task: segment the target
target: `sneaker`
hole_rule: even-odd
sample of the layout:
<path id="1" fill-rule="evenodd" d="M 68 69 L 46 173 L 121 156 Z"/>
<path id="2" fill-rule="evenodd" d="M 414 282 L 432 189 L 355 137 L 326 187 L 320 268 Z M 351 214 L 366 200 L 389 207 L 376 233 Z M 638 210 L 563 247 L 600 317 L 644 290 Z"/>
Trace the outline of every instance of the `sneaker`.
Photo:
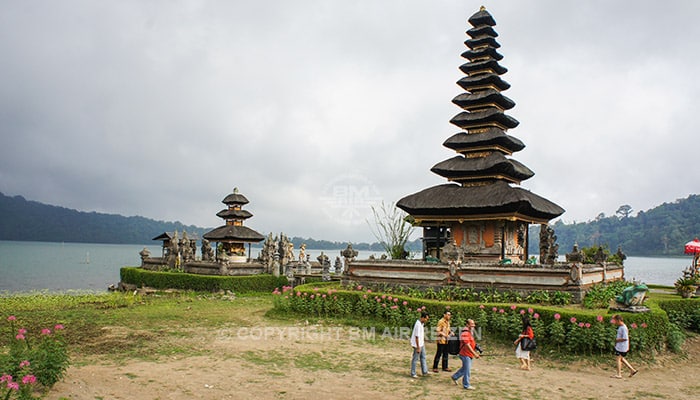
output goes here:
<path id="1" fill-rule="evenodd" d="M 471 386 L 469 386 L 464 389 L 471 390 L 475 390 L 475 387 L 470 385 Z"/>
<path id="2" fill-rule="evenodd" d="M 425 376 L 429 376 L 430 374 L 430 372 L 427 371 L 421 375 Z"/>
<path id="3" fill-rule="evenodd" d="M 458 380 L 453 378 L 451 378 L 452 381 L 455 386 L 459 385 L 458 384 Z"/>
<path id="4" fill-rule="evenodd" d="M 415 375 L 411 375 L 411 378 L 416 379 L 418 378 L 418 376 L 414 374 Z"/>

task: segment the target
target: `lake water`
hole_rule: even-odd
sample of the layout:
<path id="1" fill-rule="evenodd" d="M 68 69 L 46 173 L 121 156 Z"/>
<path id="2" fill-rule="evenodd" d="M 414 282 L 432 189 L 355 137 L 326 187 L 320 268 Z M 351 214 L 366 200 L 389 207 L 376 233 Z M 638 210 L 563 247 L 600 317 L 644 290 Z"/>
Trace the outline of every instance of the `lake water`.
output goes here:
<path id="1" fill-rule="evenodd" d="M 119 280 L 119 269 L 124 266 L 140 266 L 139 252 L 146 246 L 154 256 L 160 255 L 162 251 L 160 245 L 123 245 L 103 244 L 0 241 L 0 293 L 26 292 L 39 290 L 58 291 L 90 291 L 103 292 L 111 284 L 117 284 Z M 681 271 L 692 263 L 690 257 L 673 258 L 629 257 L 625 263 L 625 273 L 627 280 L 637 279 L 643 282 L 670 285 L 681 275 Z M 365 259 L 372 254 L 379 256 L 382 252 L 361 251 L 358 258 Z M 333 261 L 341 250 L 323 250 Z M 320 254 L 321 250 L 306 250 L 313 260 Z M 259 249 L 252 248 L 252 256 L 257 256 Z"/>

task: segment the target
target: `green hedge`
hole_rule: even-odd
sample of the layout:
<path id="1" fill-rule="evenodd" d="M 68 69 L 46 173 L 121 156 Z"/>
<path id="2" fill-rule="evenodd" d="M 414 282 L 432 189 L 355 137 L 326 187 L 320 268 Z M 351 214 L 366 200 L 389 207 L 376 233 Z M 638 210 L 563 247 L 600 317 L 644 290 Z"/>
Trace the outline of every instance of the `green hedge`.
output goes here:
<path id="1" fill-rule="evenodd" d="M 662 300 L 658 302 L 658 306 L 666 312 L 670 321 L 683 329 L 687 329 L 695 332 L 700 333 L 700 298 L 686 299 L 682 299 L 672 299 Z"/>
<path id="2" fill-rule="evenodd" d="M 230 290 L 236 293 L 261 292 L 268 292 L 287 283 L 287 278 L 283 276 L 277 277 L 267 274 L 248 276 L 223 276 L 203 275 L 173 272 L 161 272 L 145 270 L 141 268 L 131 267 L 124 267 L 119 271 L 122 283 L 133 284 L 139 287 L 144 286 L 159 289 L 177 289 L 199 291 L 209 291 Z"/>
<path id="3" fill-rule="evenodd" d="M 426 332 L 433 332 L 438 320 L 446 309 L 451 309 L 453 326 L 463 326 L 467 318 L 474 319 L 480 328 L 483 336 L 510 344 L 521 331 L 521 313 L 530 315 L 540 350 L 578 354 L 608 353 L 612 351 L 616 329 L 610 322 L 613 313 L 606 310 L 596 310 L 566 307 L 505 303 L 482 303 L 417 299 L 406 296 L 371 291 L 362 287 L 344 288 L 336 283 L 324 284 L 308 284 L 293 288 L 286 286 L 280 289 L 275 289 L 274 306 L 281 311 L 321 317 L 356 317 L 369 319 L 377 322 L 377 327 L 395 329 L 412 327 L 420 312 L 425 311 L 431 315 Z M 667 347 L 668 334 L 673 328 L 665 312 L 656 304 L 650 304 L 651 312 L 635 314 L 624 313 L 625 321 L 630 330 L 632 351 L 662 350 Z"/>

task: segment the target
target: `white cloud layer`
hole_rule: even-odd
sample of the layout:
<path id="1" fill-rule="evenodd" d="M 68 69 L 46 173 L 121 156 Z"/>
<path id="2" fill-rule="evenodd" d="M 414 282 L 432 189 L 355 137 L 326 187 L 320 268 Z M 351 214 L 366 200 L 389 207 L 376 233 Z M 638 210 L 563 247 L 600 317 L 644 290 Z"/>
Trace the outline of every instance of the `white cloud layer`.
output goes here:
<path id="1" fill-rule="evenodd" d="M 0 192 L 81 210 L 133 215 L 211 227 L 220 225 L 221 200 L 236 186 L 250 199 L 248 225 L 262 233 L 275 232 L 333 240 L 371 241 L 369 202 L 391 201 L 445 181 L 428 169 L 454 154 L 440 144 L 459 129 L 447 122 L 460 111 L 450 100 L 457 94 L 468 19 L 483 3 L 496 19 L 506 79 L 513 87 L 504 93 L 518 104 L 509 113 L 522 123 L 510 132 L 528 146 L 513 156 L 537 173 L 522 186 L 566 208 L 565 222 L 591 220 L 599 213 L 613 214 L 621 204 L 630 204 L 636 212 L 698 192 L 700 186 L 698 138 L 692 115 L 700 109 L 700 83 L 695 74 L 700 46 L 700 2 L 608 1 L 521 0 L 516 2 L 384 0 L 336 1 L 69 1 L 0 1 L 0 55 Z"/>

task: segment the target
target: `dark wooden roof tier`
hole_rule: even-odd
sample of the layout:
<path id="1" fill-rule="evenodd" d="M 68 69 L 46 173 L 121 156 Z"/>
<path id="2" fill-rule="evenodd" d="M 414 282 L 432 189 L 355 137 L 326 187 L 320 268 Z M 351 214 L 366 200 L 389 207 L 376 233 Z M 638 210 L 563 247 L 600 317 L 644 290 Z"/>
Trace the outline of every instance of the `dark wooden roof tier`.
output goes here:
<path id="1" fill-rule="evenodd" d="M 482 181 L 485 180 L 502 179 L 511 182 L 518 183 L 534 176 L 535 173 L 518 161 L 506 158 L 501 152 L 494 152 L 485 157 L 479 157 L 469 158 L 459 155 L 447 160 L 441 162 L 432 167 L 431 171 L 445 178 L 458 182 Z"/>
<path id="2" fill-rule="evenodd" d="M 484 90 L 492 87 L 495 90 L 503 91 L 510 88 L 510 84 L 503 80 L 497 74 L 488 73 L 486 74 L 480 74 L 471 76 L 467 76 L 459 80 L 457 84 L 465 90 L 472 91 Z"/>
<path id="3" fill-rule="evenodd" d="M 526 146 L 523 142 L 516 138 L 507 134 L 502 130 L 495 128 L 488 128 L 485 132 L 479 133 L 472 133 L 460 132 L 455 134 L 446 140 L 442 145 L 460 153 L 465 153 L 469 151 L 479 151 L 489 149 L 503 149 L 503 153 L 510 154 L 521 150 Z"/>
<path id="4" fill-rule="evenodd" d="M 483 26 L 479 26 L 471 28 L 466 32 L 469 36 L 473 38 L 477 38 L 483 36 L 498 37 L 498 33 L 490 26 L 486 25 L 481 25 Z"/>
<path id="5" fill-rule="evenodd" d="M 397 202 L 397 206 L 411 215 L 425 225 L 433 221 L 440 221 L 476 219 L 518 219 L 535 223 L 545 223 L 563 213 L 564 209 L 550 201 L 520 187 L 511 187 L 508 183 L 500 181 L 489 184 L 474 186 L 463 186 L 456 184 L 446 184 L 435 186 L 405 197 Z"/>
<path id="6" fill-rule="evenodd" d="M 515 105 L 514 101 L 503 95 L 499 91 L 492 89 L 485 90 L 473 93 L 463 93 L 455 97 L 452 102 L 465 110 L 473 110 L 486 107 L 485 106 L 494 105 L 504 110 L 508 110 L 514 107 Z"/>
<path id="7" fill-rule="evenodd" d="M 214 229 L 203 235 L 204 238 L 211 241 L 220 242 L 259 242 L 265 240 L 264 236 L 252 229 L 245 226 L 225 225 Z"/>
<path id="8" fill-rule="evenodd" d="M 468 129 L 492 127 L 498 127 L 502 129 L 508 129 L 515 128 L 519 123 L 517 120 L 505 114 L 501 111 L 495 108 L 491 108 L 486 110 L 474 112 L 464 112 L 460 113 L 451 119 L 449 122 L 463 129 L 469 130 Z"/>
<path id="9" fill-rule="evenodd" d="M 477 27 L 485 25 L 488 26 L 495 26 L 496 24 L 495 20 L 489 12 L 482 6 L 479 11 L 471 16 L 468 21 L 472 26 Z"/>
<path id="10" fill-rule="evenodd" d="M 499 60 L 503 59 L 503 55 L 497 52 L 495 48 L 490 47 L 478 48 L 480 49 L 470 50 L 472 49 L 466 51 L 461 54 L 462 57 L 471 61 L 476 61 L 489 58 L 490 59 Z"/>
<path id="11" fill-rule="evenodd" d="M 499 64 L 496 60 L 485 60 L 483 61 L 473 62 L 469 62 L 461 65 L 459 68 L 463 73 L 468 74 L 474 74 L 478 72 L 490 72 L 495 73 L 499 75 L 505 74 L 508 70 L 504 67 Z"/>
<path id="12" fill-rule="evenodd" d="M 240 220 L 247 219 L 253 216 L 253 214 L 246 210 L 228 209 L 224 209 L 217 213 L 216 215 L 221 218 L 226 219 L 236 219 Z"/>
<path id="13" fill-rule="evenodd" d="M 239 193 L 237 188 L 234 188 L 233 193 L 230 194 L 226 196 L 222 202 L 223 203 L 229 205 L 244 205 L 249 203 L 248 199 L 243 195 Z"/>
<path id="14" fill-rule="evenodd" d="M 484 35 L 479 37 L 465 40 L 465 45 L 469 48 L 473 50 L 479 47 L 487 46 L 495 48 L 500 48 L 500 45 L 493 36 Z"/>

